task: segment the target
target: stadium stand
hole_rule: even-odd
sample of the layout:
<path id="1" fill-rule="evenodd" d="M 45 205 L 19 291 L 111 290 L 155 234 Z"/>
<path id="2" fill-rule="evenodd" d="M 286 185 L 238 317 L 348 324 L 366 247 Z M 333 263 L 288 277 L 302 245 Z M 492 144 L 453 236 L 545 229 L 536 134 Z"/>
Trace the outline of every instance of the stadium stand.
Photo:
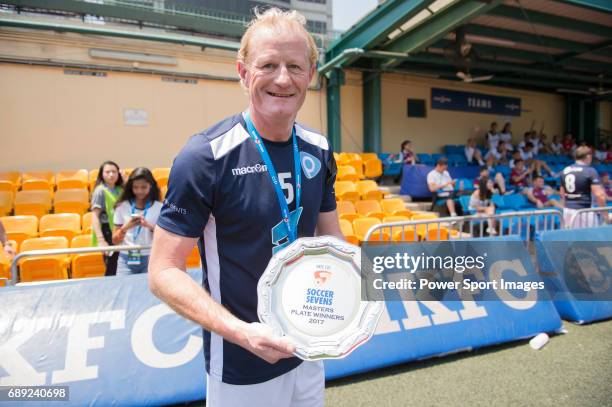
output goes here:
<path id="1" fill-rule="evenodd" d="M 98 252 L 99 253 L 84 253 L 76 254 L 71 256 L 71 279 L 80 278 L 103 277 L 105 274 L 105 266 L 102 253 Z M 73 236 L 71 240 L 70 248 L 76 248 L 91 247 L 92 243 L 92 239 L 91 234 Z"/>
<path id="2" fill-rule="evenodd" d="M 89 175 L 88 171 L 84 169 L 78 170 L 67 170 L 59 171 L 56 175 L 56 186 L 57 190 L 72 189 L 83 189 L 87 190 L 89 186 Z"/>
<path id="3" fill-rule="evenodd" d="M 39 223 L 39 234 L 41 237 L 54 236 L 64 236 L 70 242 L 74 236 L 81 233 L 81 215 L 74 213 L 57 213 L 55 214 L 49 214 L 41 217 Z"/>
<path id="4" fill-rule="evenodd" d="M 14 240 L 17 244 L 17 249 L 19 250 L 21 243 L 26 239 L 38 237 L 38 217 L 31 215 L 18 215 L 14 216 L 7 216 L 0 218 L 4 226 L 9 240 Z"/>
<path id="5" fill-rule="evenodd" d="M 25 282 L 59 280 L 68 279 L 68 267 L 70 263 L 69 257 L 64 254 L 59 255 L 48 256 L 35 256 L 24 258 L 19 261 L 19 265 L 20 281 Z M 44 237 L 27 239 L 22 242 L 21 247 L 21 252 L 36 250 L 63 249 L 68 248 L 68 240 L 62 236 L 54 236 L 52 237 Z"/>
<path id="6" fill-rule="evenodd" d="M 54 213 L 77 213 L 80 215 L 84 214 L 90 208 L 89 193 L 85 186 L 85 188 L 75 189 L 58 189 L 54 197 Z"/>
<path id="7" fill-rule="evenodd" d="M 51 211 L 52 207 L 52 193 L 48 190 L 29 190 L 23 191 L 23 190 L 16 193 L 14 204 L 14 209 L 15 215 L 33 215 L 39 217 L 39 218 Z"/>

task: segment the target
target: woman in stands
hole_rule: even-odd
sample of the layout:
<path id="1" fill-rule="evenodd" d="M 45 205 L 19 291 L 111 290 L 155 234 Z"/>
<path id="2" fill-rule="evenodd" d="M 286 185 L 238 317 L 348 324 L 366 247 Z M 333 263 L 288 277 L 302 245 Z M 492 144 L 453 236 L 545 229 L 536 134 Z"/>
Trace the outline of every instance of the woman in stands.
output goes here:
<path id="1" fill-rule="evenodd" d="M 563 149 L 563 145 L 559 142 L 559 137 L 558 135 L 554 135 L 551 142 L 549 146 L 549 150 L 550 149 L 552 154 L 559 155 L 561 154 Z"/>
<path id="2" fill-rule="evenodd" d="M 409 140 L 405 140 L 401 143 L 400 152 L 396 155 L 394 155 L 389 158 L 393 162 L 406 164 L 410 165 L 414 165 L 418 163 L 418 159 L 415 152 L 413 151 L 411 141 Z M 403 170 L 403 164 L 400 171 L 400 173 L 394 179 L 394 183 L 399 183 L 402 178 Z"/>
<path id="3" fill-rule="evenodd" d="M 478 189 L 473 192 L 470 198 L 469 205 L 469 209 L 476 212 L 477 214 L 490 215 L 495 215 L 495 206 L 492 201 L 492 196 L 494 192 L 494 183 L 486 176 L 484 176 L 479 179 L 478 185 Z M 497 235 L 495 220 L 492 218 L 487 220 L 488 225 L 487 232 L 490 235 Z"/>
<path id="4" fill-rule="evenodd" d="M 105 246 L 112 245 L 112 236 L 114 209 L 117 200 L 122 192 L 123 178 L 120 172 L 119 166 L 113 161 L 105 161 L 100 167 L 91 201 L 92 219 L 92 245 L 101 247 Z M 103 254 L 106 267 L 105 276 L 116 275 L 117 264 L 119 252 L 107 252 Z"/>
<path id="5" fill-rule="evenodd" d="M 506 122 L 499 136 L 500 138 L 500 142 L 499 144 L 505 145 L 506 150 L 509 151 L 513 151 L 514 148 L 512 142 L 512 136 L 513 138 L 511 127 L 512 129 L 512 125 L 510 122 Z"/>
<path id="6" fill-rule="evenodd" d="M 150 170 L 143 167 L 138 167 L 130 175 L 120 198 L 116 205 L 114 217 L 115 228 L 113 232 L 113 243 L 118 245 L 139 246 L 148 246 L 152 244 L 154 230 L 162 205 L 160 201 L 160 190 Z M 150 249 L 136 250 L 120 253 L 117 268 L 117 275 L 126 275 L 144 273 L 147 269 Z"/>
<path id="7" fill-rule="evenodd" d="M 483 158 L 481 152 L 478 148 L 475 139 L 471 137 L 467 139 L 467 143 L 464 149 L 466 159 L 469 164 L 473 164 L 484 165 Z"/>

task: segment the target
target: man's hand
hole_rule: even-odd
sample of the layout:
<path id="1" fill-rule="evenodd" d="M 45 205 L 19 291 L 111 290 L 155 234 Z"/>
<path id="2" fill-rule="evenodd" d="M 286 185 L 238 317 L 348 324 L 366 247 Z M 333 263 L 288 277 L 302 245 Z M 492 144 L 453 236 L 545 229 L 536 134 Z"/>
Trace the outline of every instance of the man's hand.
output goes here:
<path id="1" fill-rule="evenodd" d="M 536 204 L 537 208 L 543 208 L 544 205 L 543 204 L 538 198 L 536 201 Z"/>
<path id="2" fill-rule="evenodd" d="M 255 323 L 245 324 L 243 328 L 244 339 L 240 345 L 269 363 L 273 364 L 284 358 L 294 357 L 295 346 L 286 338 L 278 337 L 274 335 L 272 329 L 265 324 L 254 322 Z"/>

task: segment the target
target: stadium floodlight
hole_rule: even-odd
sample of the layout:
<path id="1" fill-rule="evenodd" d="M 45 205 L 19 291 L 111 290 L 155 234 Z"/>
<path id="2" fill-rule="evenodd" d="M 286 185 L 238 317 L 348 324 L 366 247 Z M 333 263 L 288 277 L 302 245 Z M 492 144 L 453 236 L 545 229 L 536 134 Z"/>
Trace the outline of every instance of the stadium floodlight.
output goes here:
<path id="1" fill-rule="evenodd" d="M 168 56 L 130 52 L 112 50 L 98 49 L 91 48 L 89 52 L 90 57 L 125 61 L 167 65 L 177 65 L 177 61 L 175 57 Z"/>

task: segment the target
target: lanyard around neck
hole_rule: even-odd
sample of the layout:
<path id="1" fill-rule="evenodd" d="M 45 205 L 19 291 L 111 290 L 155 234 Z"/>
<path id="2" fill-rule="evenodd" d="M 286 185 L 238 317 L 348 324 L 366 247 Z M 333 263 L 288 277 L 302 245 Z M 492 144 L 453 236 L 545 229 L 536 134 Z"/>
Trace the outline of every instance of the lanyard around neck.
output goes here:
<path id="1" fill-rule="evenodd" d="M 133 240 L 135 244 L 137 239 L 141 231 L 142 227 L 143 226 L 139 225 L 134 233 L 134 238 Z M 146 215 L 148 210 L 151 205 L 151 201 L 148 201 L 145 206 L 145 208 L 143 214 L 143 218 L 146 218 Z M 136 204 L 135 200 L 131 200 L 131 214 L 134 214 L 136 209 Z"/>
<path id="2" fill-rule="evenodd" d="M 265 164 L 273 184 L 278 200 L 284 222 L 287 228 L 289 239 L 291 243 L 297 239 L 297 222 L 295 226 L 291 224 L 289 208 L 284 194 L 281 188 L 279 180 L 275 169 L 262 139 L 252 122 L 248 112 L 245 116 L 245 120 L 248 132 L 255 144 Z M 300 208 L 301 192 L 301 170 L 298 147 L 295 128 L 292 128 L 292 138 L 294 162 L 296 201 L 296 209 Z"/>

